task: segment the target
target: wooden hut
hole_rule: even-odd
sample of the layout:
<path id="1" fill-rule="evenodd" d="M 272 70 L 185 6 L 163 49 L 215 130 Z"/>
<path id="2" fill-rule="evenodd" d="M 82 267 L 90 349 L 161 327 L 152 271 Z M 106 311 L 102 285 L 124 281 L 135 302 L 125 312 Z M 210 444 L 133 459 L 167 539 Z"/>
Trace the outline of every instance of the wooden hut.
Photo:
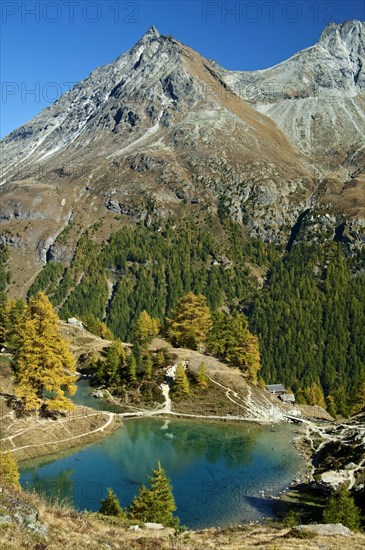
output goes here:
<path id="1" fill-rule="evenodd" d="M 278 397 L 286 393 L 286 390 L 282 384 L 274 384 L 272 385 L 266 385 L 266 387 L 270 394 L 274 395 Z"/>

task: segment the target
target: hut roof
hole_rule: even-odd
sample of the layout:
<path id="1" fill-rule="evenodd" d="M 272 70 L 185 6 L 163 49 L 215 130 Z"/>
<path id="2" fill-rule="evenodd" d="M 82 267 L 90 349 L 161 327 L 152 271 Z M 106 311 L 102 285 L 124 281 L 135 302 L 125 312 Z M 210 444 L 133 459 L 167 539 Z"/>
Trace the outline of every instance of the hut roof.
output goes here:
<path id="1" fill-rule="evenodd" d="M 266 385 L 267 390 L 271 393 L 286 392 L 286 391 L 283 385 L 281 384 L 276 384 L 272 385 Z"/>

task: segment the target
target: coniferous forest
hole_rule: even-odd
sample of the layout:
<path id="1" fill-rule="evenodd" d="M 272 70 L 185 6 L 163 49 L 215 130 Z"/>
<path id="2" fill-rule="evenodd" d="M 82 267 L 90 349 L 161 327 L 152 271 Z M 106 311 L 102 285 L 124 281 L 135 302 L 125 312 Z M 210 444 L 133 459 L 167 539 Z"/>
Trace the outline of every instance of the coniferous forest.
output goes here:
<path id="1" fill-rule="evenodd" d="M 240 225 L 225 219 L 220 223 L 212 220 L 200 225 L 195 221 L 184 220 L 184 224 L 171 220 L 163 224 L 155 222 L 149 226 L 123 227 L 101 245 L 94 240 L 95 227 L 83 233 L 79 240 L 70 265 L 49 261 L 29 289 L 28 298 L 41 290 L 45 292 L 62 318 L 80 317 L 89 327 L 103 321 L 114 336 L 124 341 L 131 341 L 137 319 L 143 310 L 164 323 L 181 297 L 190 291 L 204 295 L 213 314 L 217 311 L 242 312 L 248 317 L 250 331 L 259 338 L 261 361 L 260 377 L 267 383 L 281 383 L 295 392 L 298 402 L 328 406 L 332 414 L 349 414 L 353 403 L 361 393 L 365 376 L 365 343 L 361 329 L 364 325 L 365 276 L 363 270 L 364 254 L 351 255 L 343 244 L 328 240 L 309 242 L 302 239 L 289 248 L 246 238 Z M 7 275 L 3 266 L 0 276 L 0 283 L 4 289 Z M 6 251 L 2 250 L 2 264 L 6 263 Z"/>

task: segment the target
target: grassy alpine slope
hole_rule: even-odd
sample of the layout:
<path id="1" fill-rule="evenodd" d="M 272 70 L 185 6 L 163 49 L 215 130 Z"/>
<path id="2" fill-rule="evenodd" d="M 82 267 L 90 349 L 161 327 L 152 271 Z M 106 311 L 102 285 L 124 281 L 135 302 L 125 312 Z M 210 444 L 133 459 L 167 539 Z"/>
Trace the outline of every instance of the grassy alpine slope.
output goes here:
<path id="1" fill-rule="evenodd" d="M 363 304 L 365 299 L 364 251 L 349 253 L 345 245 L 330 239 L 324 227 L 316 236 L 315 242 L 310 240 L 314 222 L 305 221 L 286 250 L 282 247 L 247 238 L 242 228 L 225 217 L 223 212 L 220 219 L 190 220 L 169 220 L 166 224 L 156 220 L 147 227 L 140 224 L 133 228 L 123 227 L 102 243 L 98 237 L 102 223 L 80 235 L 71 264 L 49 261 L 29 289 L 29 295 L 44 290 L 63 319 L 74 315 L 89 321 L 95 319 L 103 320 L 116 337 L 124 341 L 131 341 L 134 326 L 142 309 L 163 322 L 179 300 L 188 291 L 205 295 L 212 312 L 222 308 L 243 311 L 248 315 L 251 330 L 259 337 L 262 364 L 261 375 L 266 383 L 282 383 L 296 393 L 298 402 L 331 407 L 330 414 L 350 415 L 354 394 L 357 401 L 365 376 L 365 348 L 362 336 L 365 319 Z"/>
<path id="2" fill-rule="evenodd" d="M 355 550 L 362 550 L 365 543 L 365 535 L 355 534 L 350 537 L 301 534 L 294 530 L 277 525 L 244 526 L 231 528 L 180 532 L 170 528 L 159 530 L 146 529 L 142 526 L 137 530 L 129 529 L 130 524 L 107 516 L 86 512 L 78 512 L 64 503 L 51 504 L 34 494 L 4 491 L 0 501 L 0 515 L 9 516 L 16 511 L 19 517 L 24 519 L 23 525 L 13 521 L 7 525 L 3 525 L 0 532 L 0 550 L 18 550 L 24 548 L 43 550 L 77 550 L 83 547 L 92 550 L 200 550 L 204 548 L 218 550 L 274 549 L 287 550 L 317 550 L 324 547 L 333 550 L 341 550 L 345 547 Z M 35 530 L 26 526 L 26 521 L 30 518 L 36 518 Z"/>

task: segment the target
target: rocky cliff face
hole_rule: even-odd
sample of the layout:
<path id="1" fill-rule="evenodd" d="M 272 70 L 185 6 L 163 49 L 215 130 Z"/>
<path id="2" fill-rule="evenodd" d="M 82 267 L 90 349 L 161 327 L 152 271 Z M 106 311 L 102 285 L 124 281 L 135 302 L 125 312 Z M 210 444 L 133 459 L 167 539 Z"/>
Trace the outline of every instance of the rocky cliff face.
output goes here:
<path id="1" fill-rule="evenodd" d="M 297 149 L 310 156 L 321 172 L 325 172 L 329 168 L 338 169 L 339 161 L 343 163 L 345 150 L 352 146 L 354 158 L 348 159 L 348 164 L 355 167 L 361 159 L 360 151 L 364 151 L 365 130 L 364 121 L 365 65 L 365 24 L 359 21 L 349 21 L 341 25 L 332 23 L 323 32 L 317 44 L 300 52 L 289 59 L 269 69 L 250 72 L 231 72 L 221 69 L 222 76 L 227 84 L 241 97 L 255 106 L 258 110 L 269 115 L 295 144 Z"/>
<path id="2" fill-rule="evenodd" d="M 268 115 L 291 141 L 297 150 L 310 158 L 319 183 L 315 197 L 322 204 L 330 204 L 336 212 L 346 211 L 357 217 L 364 216 L 365 174 L 365 23 L 358 21 L 348 21 L 342 24 L 330 23 L 323 32 L 317 44 L 300 52 L 289 59 L 269 69 L 250 72 L 230 72 L 220 68 L 220 73 L 225 82 L 243 99 L 249 102 L 259 111 Z"/>
<path id="3" fill-rule="evenodd" d="M 356 498 L 358 503 L 364 512 L 365 478 L 365 411 L 340 424 L 332 425 L 326 429 L 316 427 L 311 434 L 313 453 L 313 459 L 315 486 L 328 493 L 335 492 L 344 486 L 348 487 Z"/>
<path id="4" fill-rule="evenodd" d="M 2 240 L 12 244 L 17 233 L 23 245 L 37 253 L 44 263 L 57 234 L 72 221 L 81 227 L 89 226 L 103 217 L 121 216 L 134 222 L 149 217 L 181 216 L 187 210 L 215 216 L 219 208 L 246 226 L 248 234 L 267 240 L 286 241 L 300 214 L 314 204 L 331 210 L 334 228 L 352 218 L 352 239 L 362 238 L 361 211 L 365 130 L 364 103 L 364 23 L 350 22 L 342 26 L 330 25 L 323 33 L 318 44 L 272 69 L 250 73 L 229 73 L 169 36 L 163 36 L 152 26 L 133 48 L 108 65 L 99 68 L 31 121 L 5 137 L 1 143 L 3 197 L 0 214 Z M 334 90 L 339 94 L 339 107 L 321 96 Z M 280 88 L 268 95 L 264 89 L 277 79 Z"/>

